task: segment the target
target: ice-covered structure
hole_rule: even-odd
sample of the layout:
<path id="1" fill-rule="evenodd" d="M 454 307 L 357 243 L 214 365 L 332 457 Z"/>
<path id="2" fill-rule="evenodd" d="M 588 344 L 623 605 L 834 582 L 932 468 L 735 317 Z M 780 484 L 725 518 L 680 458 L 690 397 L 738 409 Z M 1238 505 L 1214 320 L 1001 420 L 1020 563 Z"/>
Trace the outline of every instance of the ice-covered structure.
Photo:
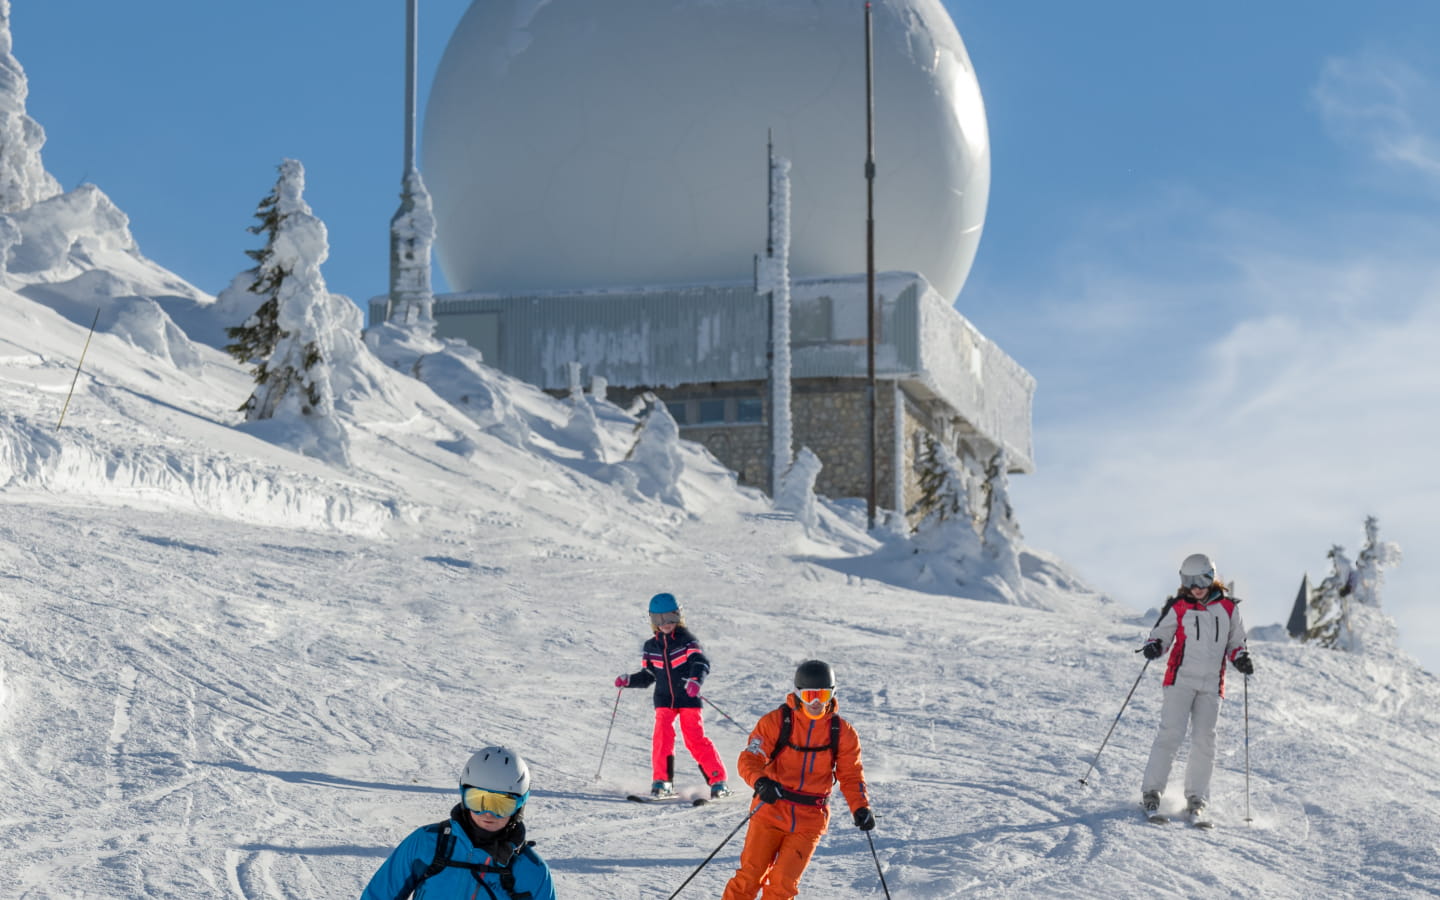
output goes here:
<path id="1" fill-rule="evenodd" d="M 685 437 L 703 442 L 748 483 L 771 487 L 766 447 L 768 294 L 755 276 L 767 235 L 767 141 L 791 164 L 788 267 L 794 282 L 791 335 L 795 448 L 809 445 L 825 463 L 816 488 L 835 497 L 865 495 L 867 477 L 865 315 L 866 153 L 864 6 L 835 0 L 495 0 L 471 5 L 449 42 L 428 98 L 420 160 L 433 200 L 438 262 L 455 293 L 435 299 L 436 334 L 466 338 L 490 364 L 560 395 L 568 392 L 571 362 L 606 380 L 619 401 L 651 389 L 667 402 Z M 1031 469 L 1030 414 L 1033 379 L 953 309 L 978 245 L 988 198 L 990 154 L 983 102 L 966 48 L 940 0 L 882 0 L 873 4 L 876 266 L 882 271 L 877 356 L 877 468 L 880 504 L 905 509 L 921 430 L 941 437 L 978 468 L 1000 448 L 1018 472 Z M 371 321 L 384 317 L 384 304 L 372 304 Z"/>

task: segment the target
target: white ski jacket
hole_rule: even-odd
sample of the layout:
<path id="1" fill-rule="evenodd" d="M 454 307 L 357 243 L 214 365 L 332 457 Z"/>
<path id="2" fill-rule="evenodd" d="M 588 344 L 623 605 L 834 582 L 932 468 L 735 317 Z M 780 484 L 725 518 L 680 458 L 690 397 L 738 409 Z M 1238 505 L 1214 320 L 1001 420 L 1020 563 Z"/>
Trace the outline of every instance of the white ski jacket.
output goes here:
<path id="1" fill-rule="evenodd" d="M 1204 600 L 1197 601 L 1184 593 L 1172 599 L 1150 635 L 1150 640 L 1161 640 L 1162 650 L 1170 649 L 1163 685 L 1181 684 L 1198 690 L 1215 691 L 1224 697 L 1225 663 L 1246 651 L 1246 632 L 1238 606 L 1239 601 L 1230 597 L 1217 583 Z"/>

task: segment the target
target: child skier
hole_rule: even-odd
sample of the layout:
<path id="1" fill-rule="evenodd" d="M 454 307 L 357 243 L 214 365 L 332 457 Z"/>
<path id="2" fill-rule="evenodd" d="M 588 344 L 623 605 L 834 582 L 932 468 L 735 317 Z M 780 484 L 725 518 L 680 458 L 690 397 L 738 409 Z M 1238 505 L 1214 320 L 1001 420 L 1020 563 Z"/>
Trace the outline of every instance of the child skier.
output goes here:
<path id="1" fill-rule="evenodd" d="M 755 800 L 737 870 L 724 891 L 722 900 L 753 900 L 763 885 L 765 900 L 787 900 L 797 895 L 799 882 L 818 843 L 828 827 L 830 790 L 837 781 L 850 809 L 854 825 L 865 832 L 875 828 L 862 766 L 860 741 L 853 727 L 838 715 L 833 669 L 821 660 L 801 662 L 795 673 L 795 690 L 779 708 L 760 718 L 736 764 L 741 775 L 755 790 Z"/>
<path id="2" fill-rule="evenodd" d="M 448 821 L 425 826 L 411 833 L 390 855 L 370 880 L 360 900 L 404 900 L 410 898 L 526 897 L 535 900 L 555 900 L 556 896 L 549 867 L 527 842 L 522 812 L 531 787 L 528 767 L 518 754 L 505 747 L 487 747 L 473 754 L 460 776 L 460 802 L 452 809 Z"/>
<path id="3" fill-rule="evenodd" d="M 1173 759 L 1190 725 L 1191 748 L 1184 778 L 1187 813 L 1196 824 L 1208 825 L 1205 815 L 1214 761 L 1216 727 L 1224 689 L 1226 661 L 1247 677 L 1255 671 L 1246 646 L 1246 632 L 1236 600 L 1230 597 L 1223 582 L 1217 580 L 1214 563 L 1205 554 L 1192 554 L 1181 563 L 1179 592 L 1167 602 L 1165 610 L 1141 649 L 1146 659 L 1157 659 L 1169 648 L 1169 656 L 1165 670 L 1161 719 L 1142 780 L 1142 806 L 1152 821 L 1165 821 L 1158 813 L 1159 800 L 1166 787 Z"/>
<path id="4" fill-rule="evenodd" d="M 682 611 L 675 597 L 668 592 L 652 596 L 648 607 L 653 633 L 642 647 L 642 668 L 636 673 L 619 675 L 614 682 L 617 688 L 654 686 L 655 715 L 652 736 L 652 796 L 658 798 L 673 797 L 675 721 L 678 717 L 686 749 L 698 764 L 714 798 L 729 796 L 725 769 L 713 744 L 704 731 L 700 693 L 702 684 L 709 671 L 709 662 L 695 636 L 686 628 Z"/>

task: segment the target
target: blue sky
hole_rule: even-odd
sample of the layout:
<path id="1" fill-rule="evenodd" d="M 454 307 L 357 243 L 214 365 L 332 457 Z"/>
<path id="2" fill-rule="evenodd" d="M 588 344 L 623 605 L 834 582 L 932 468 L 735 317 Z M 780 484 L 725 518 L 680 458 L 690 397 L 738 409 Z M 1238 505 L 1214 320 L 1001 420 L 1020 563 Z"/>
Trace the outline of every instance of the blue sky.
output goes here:
<path id="1" fill-rule="evenodd" d="M 1099 587 L 1140 610 L 1159 602 L 1184 554 L 1206 549 L 1239 584 L 1252 626 L 1284 620 L 1302 572 L 1323 576 L 1330 543 L 1358 550 L 1363 516 L 1373 513 L 1407 558 L 1387 579 L 1386 608 L 1401 624 L 1401 645 L 1440 672 L 1440 623 L 1428 587 L 1440 581 L 1440 477 L 1430 460 L 1439 434 L 1440 368 L 1433 348 L 1440 336 L 1440 68 L 1440 9 L 1427 2 L 1211 4 L 1000 2 L 947 3 L 971 53 L 988 107 L 994 173 L 986 231 L 958 308 L 1036 376 L 1036 474 L 1013 479 L 1019 516 L 1030 542 L 1070 560 Z M 361 303 L 387 287 L 388 224 L 400 185 L 404 0 L 351 0 L 340 18 L 330 3 L 258 0 L 243 5 L 160 0 L 134 5 L 21 0 L 12 6 L 14 52 L 30 78 L 29 112 L 47 129 L 46 166 L 66 187 L 95 182 L 128 214 L 143 253 L 213 293 L 249 264 L 251 214 L 285 156 L 305 162 L 309 202 L 330 229 L 329 286 Z M 467 0 L 421 0 L 422 91 Z"/>

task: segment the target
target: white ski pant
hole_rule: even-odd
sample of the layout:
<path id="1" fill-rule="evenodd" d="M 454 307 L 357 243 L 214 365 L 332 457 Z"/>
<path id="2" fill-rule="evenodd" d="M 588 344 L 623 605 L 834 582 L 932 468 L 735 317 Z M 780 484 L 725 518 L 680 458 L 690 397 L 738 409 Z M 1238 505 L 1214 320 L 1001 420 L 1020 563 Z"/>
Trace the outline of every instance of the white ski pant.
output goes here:
<path id="1" fill-rule="evenodd" d="M 1164 687 L 1160 724 L 1143 777 L 1142 791 L 1164 793 L 1174 758 L 1184 738 L 1188 721 L 1191 731 L 1191 745 L 1185 773 L 1185 797 L 1201 797 L 1208 802 L 1215 751 L 1215 736 L 1221 700 L 1217 690 L 1203 690 L 1176 684 Z"/>

